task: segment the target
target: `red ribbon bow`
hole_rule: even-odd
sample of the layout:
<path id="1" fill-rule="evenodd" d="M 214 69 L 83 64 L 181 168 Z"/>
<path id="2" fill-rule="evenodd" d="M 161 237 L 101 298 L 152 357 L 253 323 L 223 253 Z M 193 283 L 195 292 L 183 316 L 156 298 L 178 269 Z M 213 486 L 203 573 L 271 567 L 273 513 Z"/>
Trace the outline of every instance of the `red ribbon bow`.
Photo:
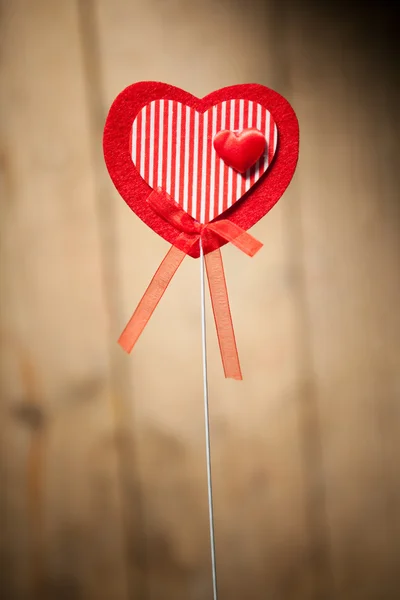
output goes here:
<path id="1" fill-rule="evenodd" d="M 230 309 L 221 253 L 220 249 L 210 251 L 212 239 L 216 236 L 230 242 L 251 257 L 262 247 L 261 243 L 233 222 L 223 219 L 206 224 L 201 224 L 184 211 L 166 192 L 159 188 L 148 196 L 147 201 L 156 213 L 179 230 L 179 248 L 172 246 L 160 265 L 136 309 L 121 335 L 118 341 L 122 348 L 129 353 L 133 348 L 186 254 L 190 252 L 194 245 L 200 242 L 204 254 L 211 299 L 225 377 L 241 380 L 242 377 Z"/>

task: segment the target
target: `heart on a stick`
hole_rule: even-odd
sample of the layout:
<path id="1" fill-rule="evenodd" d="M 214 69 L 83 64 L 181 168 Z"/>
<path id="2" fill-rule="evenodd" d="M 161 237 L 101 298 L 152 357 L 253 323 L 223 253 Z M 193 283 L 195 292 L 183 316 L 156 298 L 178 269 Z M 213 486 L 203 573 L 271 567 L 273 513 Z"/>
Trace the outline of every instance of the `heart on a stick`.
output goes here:
<path id="1" fill-rule="evenodd" d="M 106 165 L 115 186 L 127 204 L 150 228 L 178 248 L 184 249 L 179 228 L 168 222 L 153 210 L 147 201 L 152 190 L 160 186 L 187 212 L 197 220 L 204 223 L 222 218 L 228 219 L 246 231 L 267 213 L 279 199 L 290 182 L 296 167 L 298 156 L 299 133 L 297 118 L 290 104 L 277 92 L 258 84 L 240 84 L 220 89 L 201 99 L 173 86 L 157 82 L 139 82 L 130 86 L 118 95 L 111 107 L 105 125 L 103 143 Z M 243 173 L 231 166 L 216 152 L 213 142 L 218 132 L 226 130 L 240 134 L 247 129 L 257 129 L 266 139 L 265 150 L 255 164 Z M 226 240 L 214 237 L 208 248 L 208 252 L 225 244 Z M 199 257 L 199 244 L 189 250 L 190 256 Z"/>

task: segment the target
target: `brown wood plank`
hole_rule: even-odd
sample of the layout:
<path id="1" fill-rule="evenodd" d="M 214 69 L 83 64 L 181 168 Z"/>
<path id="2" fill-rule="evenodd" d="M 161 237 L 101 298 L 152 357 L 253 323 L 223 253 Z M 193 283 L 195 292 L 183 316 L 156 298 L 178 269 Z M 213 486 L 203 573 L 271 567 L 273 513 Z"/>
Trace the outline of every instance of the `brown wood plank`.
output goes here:
<path id="1" fill-rule="evenodd" d="M 300 204 L 293 217 L 301 223 L 304 251 L 300 259 L 304 267 L 308 321 L 312 344 L 311 351 L 318 406 L 321 422 L 323 459 L 336 599 L 361 600 L 396 597 L 399 589 L 400 525 L 400 479 L 398 465 L 400 445 L 399 393 L 400 385 L 400 321 L 398 308 L 400 299 L 398 174 L 392 157 L 398 138 L 396 91 L 389 72 L 379 61 L 377 42 L 380 34 L 373 24 L 375 44 L 370 46 L 370 36 L 362 43 L 358 29 L 347 30 L 338 20 L 315 16 L 311 19 L 294 10 L 289 13 L 286 43 L 294 101 L 301 126 L 301 158 L 295 186 Z"/>
<path id="2" fill-rule="evenodd" d="M 110 385 L 107 337 L 108 319 L 106 311 L 84 79 L 78 15 L 75 2 L 28 1 L 1 2 L 1 153 L 3 181 L 1 216 L 1 327 L 2 399 L 1 403 L 2 475 L 2 598 L 35 598 L 126 599 L 126 580 L 112 408 L 114 394 Z"/>

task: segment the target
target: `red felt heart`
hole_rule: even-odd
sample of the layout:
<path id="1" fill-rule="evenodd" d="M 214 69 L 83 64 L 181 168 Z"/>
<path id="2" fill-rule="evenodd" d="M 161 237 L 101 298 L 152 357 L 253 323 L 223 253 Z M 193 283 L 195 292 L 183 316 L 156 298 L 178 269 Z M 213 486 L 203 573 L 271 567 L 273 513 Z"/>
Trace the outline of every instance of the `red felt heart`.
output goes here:
<path id="1" fill-rule="evenodd" d="M 166 99 L 176 101 L 200 113 L 204 113 L 217 104 L 231 100 L 245 99 L 259 104 L 271 114 L 278 130 L 278 144 L 273 161 L 262 177 L 249 189 L 245 195 L 220 217 L 231 221 L 246 230 L 252 226 L 266 214 L 280 198 L 288 185 L 294 173 L 298 157 L 299 132 L 297 119 L 293 110 L 288 102 L 276 92 L 259 84 L 245 84 L 232 86 L 220 89 L 201 99 L 171 85 L 155 82 L 140 82 L 130 86 L 118 95 L 109 111 L 104 129 L 103 146 L 106 165 L 115 186 L 130 208 L 151 228 L 169 242 L 184 250 L 179 239 L 181 231 L 160 217 L 145 201 L 153 189 L 144 180 L 132 159 L 131 139 L 133 122 L 144 106 L 156 100 Z M 221 246 L 227 242 L 215 239 L 209 251 Z M 195 244 L 189 255 L 199 257 L 199 244 Z"/>
<path id="2" fill-rule="evenodd" d="M 225 163 L 240 173 L 244 173 L 254 165 L 264 152 L 266 147 L 266 139 L 264 134 L 260 131 L 254 128 L 247 128 L 240 132 L 225 130 L 220 131 L 215 135 L 213 143 L 217 153 Z"/>

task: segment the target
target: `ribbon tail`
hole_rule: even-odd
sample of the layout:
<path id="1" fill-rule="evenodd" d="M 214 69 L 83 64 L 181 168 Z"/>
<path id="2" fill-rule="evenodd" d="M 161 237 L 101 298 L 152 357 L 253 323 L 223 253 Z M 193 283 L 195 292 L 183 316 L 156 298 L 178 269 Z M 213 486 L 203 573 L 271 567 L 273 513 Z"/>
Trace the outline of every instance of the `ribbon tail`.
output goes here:
<path id="1" fill-rule="evenodd" d="M 205 261 L 211 299 L 218 339 L 225 377 L 237 380 L 242 380 L 242 377 L 232 320 L 222 259 L 221 251 L 218 249 L 205 255 Z"/>
<path id="2" fill-rule="evenodd" d="M 162 297 L 176 271 L 183 260 L 186 254 L 174 246 L 172 246 L 161 263 L 132 316 L 122 333 L 118 341 L 119 345 L 128 353 L 130 353 Z"/>
<path id="3" fill-rule="evenodd" d="M 262 248 L 263 244 L 247 232 L 231 221 L 223 219 L 214 223 L 209 223 L 206 227 L 227 241 L 231 242 L 233 244 L 239 249 L 249 256 L 252 257 Z"/>

